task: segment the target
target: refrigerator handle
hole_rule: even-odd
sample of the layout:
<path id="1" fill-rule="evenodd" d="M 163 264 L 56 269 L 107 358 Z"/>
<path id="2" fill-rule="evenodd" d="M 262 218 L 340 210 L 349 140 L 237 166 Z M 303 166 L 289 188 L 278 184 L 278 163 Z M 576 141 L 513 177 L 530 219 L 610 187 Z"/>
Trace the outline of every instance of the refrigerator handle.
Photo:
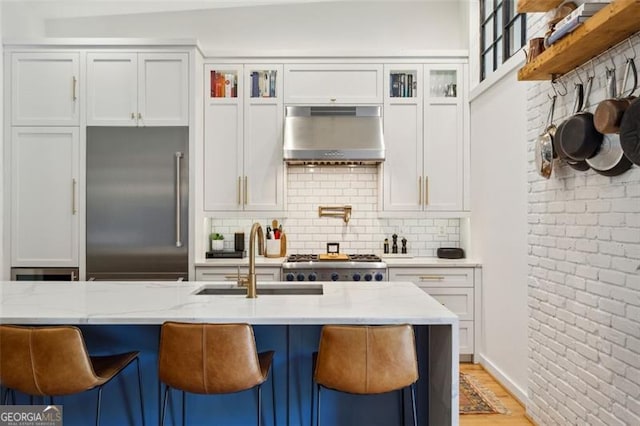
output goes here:
<path id="1" fill-rule="evenodd" d="M 175 154 L 176 164 L 175 162 L 176 172 L 176 236 L 176 247 L 182 247 L 183 245 L 181 238 L 181 198 L 180 194 L 181 180 L 181 160 L 183 156 L 183 152 L 176 152 Z"/>

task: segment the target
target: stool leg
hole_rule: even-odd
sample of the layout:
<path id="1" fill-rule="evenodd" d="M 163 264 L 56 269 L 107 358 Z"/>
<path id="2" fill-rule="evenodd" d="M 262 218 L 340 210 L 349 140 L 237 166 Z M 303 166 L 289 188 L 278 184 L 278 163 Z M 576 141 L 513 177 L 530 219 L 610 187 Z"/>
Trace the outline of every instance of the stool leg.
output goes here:
<path id="1" fill-rule="evenodd" d="M 415 384 L 410 385 L 411 391 L 411 398 L 412 406 L 413 422 L 413 426 L 417 426 L 417 416 L 416 412 L 415 395 Z"/>
<path id="2" fill-rule="evenodd" d="M 276 417 L 276 401 L 275 394 L 276 396 L 275 387 L 275 375 L 274 368 L 272 365 L 271 372 L 272 396 L 273 421 L 273 426 L 277 426 Z"/>
<path id="3" fill-rule="evenodd" d="M 261 426 L 261 410 L 262 398 L 261 385 L 258 385 L 257 388 L 258 397 L 257 412 L 257 425 L 260 426 Z"/>
<path id="4" fill-rule="evenodd" d="M 98 389 L 97 407 L 96 418 L 96 426 L 99 426 L 100 420 L 101 399 L 102 390 L 102 386 L 101 385 Z"/>
<path id="5" fill-rule="evenodd" d="M 10 389 L 8 388 L 7 387 L 4 391 L 3 400 L 3 405 L 8 405 L 8 401 Z"/>
<path id="6" fill-rule="evenodd" d="M 314 426 L 313 418 L 314 420 L 314 406 L 315 398 L 314 387 L 315 389 L 313 378 L 312 376 L 311 385 L 311 394 L 310 392 L 311 397 L 310 406 L 311 406 L 310 411 L 310 426 Z"/>
<path id="7" fill-rule="evenodd" d="M 140 406 L 141 410 L 142 426 L 145 426 L 144 404 L 143 400 L 142 383 L 142 382 L 139 359 L 137 356 L 135 360 L 136 361 L 136 365 L 138 378 L 139 394 Z"/>
<path id="8" fill-rule="evenodd" d="M 405 425 L 406 424 L 405 413 L 405 388 L 401 388 L 400 390 L 401 400 L 400 413 L 401 411 L 401 425 Z"/>
<path id="9" fill-rule="evenodd" d="M 168 385 L 165 385 L 165 389 L 162 406 L 161 409 L 161 425 L 164 426 L 165 417 L 166 411 L 166 407 L 169 390 L 170 389 Z"/>
<path id="10" fill-rule="evenodd" d="M 182 425 L 185 426 L 186 424 L 186 411 L 185 407 L 186 403 L 186 392 L 184 391 L 182 391 Z"/>
<path id="11" fill-rule="evenodd" d="M 316 390 L 316 399 L 317 397 L 316 404 L 317 408 L 316 417 L 316 426 L 320 426 L 320 413 L 321 409 L 320 402 L 320 397 L 321 387 L 318 383 Z"/>

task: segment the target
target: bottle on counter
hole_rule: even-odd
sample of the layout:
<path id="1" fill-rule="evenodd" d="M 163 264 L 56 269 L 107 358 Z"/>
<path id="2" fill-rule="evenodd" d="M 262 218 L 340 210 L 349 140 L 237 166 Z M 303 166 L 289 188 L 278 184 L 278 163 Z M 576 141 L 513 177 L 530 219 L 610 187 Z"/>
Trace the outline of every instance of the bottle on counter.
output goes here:
<path id="1" fill-rule="evenodd" d="M 397 234 L 393 234 L 392 237 L 393 242 L 392 245 L 392 252 L 393 254 L 397 254 L 398 253 L 398 249 L 397 238 L 398 238 Z"/>
<path id="2" fill-rule="evenodd" d="M 389 252 L 389 243 L 388 238 L 385 238 L 384 241 L 383 246 L 383 250 L 384 254 L 388 254 Z"/>

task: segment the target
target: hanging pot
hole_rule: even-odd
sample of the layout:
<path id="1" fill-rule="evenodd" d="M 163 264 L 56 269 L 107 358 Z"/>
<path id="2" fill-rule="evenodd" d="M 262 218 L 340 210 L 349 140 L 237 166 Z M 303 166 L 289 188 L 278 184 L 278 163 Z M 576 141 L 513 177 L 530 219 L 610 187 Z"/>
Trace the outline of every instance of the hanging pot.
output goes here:
<path id="1" fill-rule="evenodd" d="M 536 141 L 535 148 L 536 171 L 544 178 L 549 179 L 552 172 L 554 155 L 553 140 L 556 133 L 556 128 L 553 122 L 553 115 L 555 106 L 556 96 L 551 97 L 551 105 L 549 112 L 545 129 L 542 134 L 539 135 Z"/>
<path id="2" fill-rule="evenodd" d="M 620 140 L 621 146 L 626 157 L 632 162 L 637 165 L 640 165 L 640 98 L 637 98 L 629 107 L 624 114 L 620 130 Z"/>
<path id="3" fill-rule="evenodd" d="M 594 144 L 598 146 L 602 143 L 603 135 L 595 129 L 593 119 L 593 113 L 586 111 L 594 77 L 590 76 L 587 81 L 584 96 L 584 101 L 580 111 L 567 119 L 564 124 L 559 143 L 567 157 L 569 157 L 568 164 L 577 170 L 584 171 L 589 169 L 589 165 L 583 160 L 576 160 L 566 151 L 566 147 L 571 147 L 570 153 L 583 152 L 586 146 Z"/>
<path id="4" fill-rule="evenodd" d="M 572 168 L 579 171 L 584 171 L 589 169 L 589 166 L 583 161 L 578 161 L 571 159 L 563 149 L 564 129 L 569 120 L 566 120 L 558 126 L 554 143 L 555 150 L 559 159 L 564 161 Z M 572 115 L 575 114 L 582 109 L 584 98 L 583 85 L 580 83 L 575 85 L 574 106 L 573 105 Z"/>
<path id="5" fill-rule="evenodd" d="M 611 70 L 607 69 L 607 82 L 610 98 L 602 101 L 596 109 L 594 121 L 596 129 L 603 133 L 619 133 L 620 127 L 624 113 L 635 98 L 632 96 L 636 89 L 638 84 L 636 66 L 633 58 L 627 58 L 624 77 L 621 89 L 616 98 L 615 69 Z M 630 73 L 633 77 L 633 84 L 632 88 L 628 94 L 624 94 Z"/>
<path id="6" fill-rule="evenodd" d="M 626 157 L 621 146 L 620 135 L 615 134 L 605 134 L 599 151 L 595 156 L 586 160 L 590 167 L 598 173 L 607 176 L 616 176 L 622 174 L 632 166 L 632 162 Z"/>

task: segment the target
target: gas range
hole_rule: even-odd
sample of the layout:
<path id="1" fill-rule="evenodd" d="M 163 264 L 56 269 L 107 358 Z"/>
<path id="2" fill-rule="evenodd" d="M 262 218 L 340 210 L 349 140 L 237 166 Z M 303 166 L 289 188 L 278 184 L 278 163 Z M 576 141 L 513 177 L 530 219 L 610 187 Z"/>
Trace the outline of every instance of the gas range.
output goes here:
<path id="1" fill-rule="evenodd" d="M 386 280 L 386 276 L 387 266 L 380 257 L 372 254 L 366 254 L 362 255 L 358 254 L 348 255 L 346 259 L 342 260 L 328 260 L 320 259 L 320 256 L 315 254 L 297 254 L 289 256 L 282 266 L 284 279 L 288 281 L 382 281 Z"/>

